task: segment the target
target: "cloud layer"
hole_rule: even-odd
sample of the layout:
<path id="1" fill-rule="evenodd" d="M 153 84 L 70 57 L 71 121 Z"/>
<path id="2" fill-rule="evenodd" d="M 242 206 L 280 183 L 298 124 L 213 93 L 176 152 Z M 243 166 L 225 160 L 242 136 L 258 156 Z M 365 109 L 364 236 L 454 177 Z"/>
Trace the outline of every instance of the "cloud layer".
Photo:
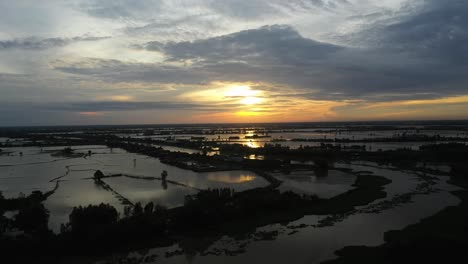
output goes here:
<path id="1" fill-rule="evenodd" d="M 462 0 L 374 1 L 334 0 L 254 1 L 128 1 L 93 1 L 47 2 L 48 10 L 32 5 L 20 8 L 15 3 L 1 4 L 2 10 L 14 11 L 18 17 L 27 16 L 33 11 L 51 14 L 34 18 L 37 24 L 29 25 L 6 13 L 0 19 L 7 27 L 0 35 L 0 89 L 4 95 L 1 100 L 18 114 L 23 111 L 55 113 L 66 119 L 87 123 L 86 117 L 92 117 L 94 122 L 103 122 L 117 113 L 123 117 L 135 111 L 164 111 L 168 113 L 185 113 L 185 122 L 208 116 L 214 120 L 243 121 L 236 113 L 250 113 L 261 121 L 288 121 L 296 115 L 287 112 L 304 111 L 303 121 L 382 118 L 468 118 L 456 112 L 468 108 L 465 98 L 467 94 L 468 48 L 468 3 Z M 257 102 L 255 106 L 242 104 L 242 100 L 220 96 L 219 91 L 236 85 L 261 90 L 262 98 L 247 99 L 243 102 Z M 446 105 L 446 112 L 432 115 L 426 105 Z M 359 112 L 375 104 L 377 114 L 367 118 Z M 79 121 L 70 114 L 100 112 L 102 116 L 84 115 Z M 64 32 L 57 26 L 63 23 L 73 23 L 70 32 Z M 101 98 L 132 98 L 124 103 Z M 4 125 L 16 123 L 0 113 Z M 412 101 L 424 101 L 426 104 L 407 104 Z M 210 94 L 202 100 L 195 94 Z M 304 110 L 287 107 L 300 104 Z M 139 117 L 141 121 L 152 123 L 151 119 Z M 160 117 L 154 117 L 154 122 L 164 122 Z M 24 116 L 18 123 L 28 123 Z M 125 122 L 121 117 L 114 122 Z"/>
<path id="2" fill-rule="evenodd" d="M 8 40 L 0 41 L 0 50 L 7 49 L 20 49 L 39 50 L 60 47 L 76 42 L 85 41 L 96 41 L 110 38 L 108 37 L 101 37 L 83 36 L 80 37 L 66 38 L 50 38 L 42 39 L 34 37 L 19 39 Z"/>

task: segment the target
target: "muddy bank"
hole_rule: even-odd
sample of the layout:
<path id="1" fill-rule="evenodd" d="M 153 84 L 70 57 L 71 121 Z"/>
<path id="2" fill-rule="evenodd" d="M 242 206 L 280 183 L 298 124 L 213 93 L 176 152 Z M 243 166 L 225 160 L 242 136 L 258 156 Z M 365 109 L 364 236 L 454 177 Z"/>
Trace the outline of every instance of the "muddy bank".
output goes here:
<path id="1" fill-rule="evenodd" d="M 397 231 L 389 231 L 384 234 L 385 244 L 376 247 L 354 246 L 346 247 L 336 252 L 339 257 L 337 259 L 323 262 L 327 264 L 356 263 L 464 263 L 468 261 L 468 255 L 465 254 L 468 247 L 468 192 L 466 189 L 450 192 L 461 200 L 460 205 L 448 207 L 433 216 L 424 219 L 417 223 Z M 464 188 L 468 187 L 468 176 L 452 175 L 450 183 Z"/>

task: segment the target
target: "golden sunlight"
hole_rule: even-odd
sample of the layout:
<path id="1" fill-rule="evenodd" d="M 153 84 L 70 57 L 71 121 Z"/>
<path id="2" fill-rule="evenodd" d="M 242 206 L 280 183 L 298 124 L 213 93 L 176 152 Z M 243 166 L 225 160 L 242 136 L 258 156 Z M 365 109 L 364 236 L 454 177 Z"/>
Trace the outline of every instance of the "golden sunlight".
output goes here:
<path id="1" fill-rule="evenodd" d="M 260 115 L 260 113 L 255 111 L 240 111 L 236 112 L 236 115 L 241 116 L 255 116 Z"/>
<path id="2" fill-rule="evenodd" d="M 98 116 L 102 116 L 104 114 L 101 112 L 78 112 L 79 115 L 83 116 L 94 117 Z"/>
<path id="3" fill-rule="evenodd" d="M 297 92 L 293 89 L 286 87 L 281 87 L 281 92 L 272 92 L 272 86 L 266 83 L 216 82 L 212 82 L 205 86 L 200 86 L 197 91 L 185 93 L 179 96 L 180 101 L 188 101 L 215 107 L 221 109 L 217 111 L 192 114 L 191 120 L 215 120 L 218 122 L 273 122 L 276 120 L 287 120 L 292 122 L 296 122 L 313 119 L 315 121 L 336 119 L 336 115 L 337 107 L 342 107 L 354 103 L 349 101 L 321 101 L 306 99 L 294 96 Z M 268 87 L 271 89 L 264 89 L 261 87 Z"/>
<path id="4" fill-rule="evenodd" d="M 216 175 L 209 175 L 208 178 L 209 180 L 218 182 L 229 183 L 239 183 L 248 182 L 254 180 L 255 178 L 254 176 L 248 175 L 233 176 L 229 175 L 218 175 L 214 174 Z"/>
<path id="5" fill-rule="evenodd" d="M 224 95 L 227 97 L 252 97 L 257 95 L 261 92 L 257 90 L 252 90 L 249 86 L 245 85 L 235 85 L 237 86 L 232 86 L 227 89 Z"/>
<path id="6" fill-rule="evenodd" d="M 258 104 L 262 102 L 263 100 L 262 98 L 256 97 L 249 97 L 251 96 L 243 98 L 240 102 L 241 104 L 250 105 Z"/>
<path id="7" fill-rule="evenodd" d="M 261 94 L 261 91 L 257 90 L 252 90 L 250 86 L 244 85 L 235 85 L 237 86 L 232 86 L 228 88 L 224 94 L 225 97 L 236 97 L 241 98 L 239 102 L 240 103 L 246 105 L 253 105 L 261 103 L 263 99 L 257 96 Z"/>

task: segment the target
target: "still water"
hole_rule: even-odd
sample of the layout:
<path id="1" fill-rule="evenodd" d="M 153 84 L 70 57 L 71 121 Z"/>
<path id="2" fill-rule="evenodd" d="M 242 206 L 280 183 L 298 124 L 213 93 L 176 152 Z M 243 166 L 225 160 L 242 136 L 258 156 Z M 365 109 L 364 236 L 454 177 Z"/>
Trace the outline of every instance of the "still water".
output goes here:
<path id="1" fill-rule="evenodd" d="M 386 186 L 387 197 L 375 201 L 368 205 L 359 207 L 355 211 L 332 225 L 318 226 L 319 221 L 329 216 L 306 216 L 291 223 L 268 225 L 257 229 L 249 234 L 239 235 L 235 237 L 225 236 L 217 240 L 200 253 L 187 250 L 187 245 L 176 245 L 164 248 L 151 248 L 128 254 L 113 256 L 113 259 L 158 255 L 156 263 L 172 264 L 179 263 L 209 263 L 279 263 L 288 263 L 295 264 L 316 263 L 335 258 L 334 252 L 346 246 L 357 245 L 376 246 L 383 243 L 383 236 L 386 231 L 401 229 L 422 219 L 432 215 L 448 206 L 455 205 L 460 201 L 449 192 L 459 188 L 446 183 L 449 177 L 437 176 L 434 185 L 430 187 L 436 191 L 425 194 L 415 191 L 422 180 L 409 172 L 395 170 L 391 168 L 377 168 L 376 164 L 368 163 L 358 164 L 336 164 L 337 167 L 350 168 L 357 171 L 365 170 L 374 175 L 380 175 L 392 180 L 392 183 Z M 381 206 L 401 195 L 411 195 L 411 202 L 395 202 L 389 207 Z M 259 239 L 259 234 L 266 232 L 276 234 L 266 239 Z M 184 253 L 179 255 L 166 257 L 166 252 L 170 253 L 185 249 Z M 376 213 L 375 208 L 380 208 Z"/>
<path id="2" fill-rule="evenodd" d="M 133 203 L 140 202 L 145 203 L 151 201 L 169 207 L 175 207 L 183 204 L 185 195 L 194 194 L 200 189 L 217 188 L 229 188 L 239 191 L 268 185 L 266 180 L 249 171 L 229 171 L 200 173 L 181 169 L 161 163 L 158 159 L 126 152 L 120 149 L 110 149 L 104 146 L 76 146 L 73 153 L 81 153 L 85 154 L 91 151 L 93 155 L 82 157 L 68 157 L 55 154 L 63 148 L 52 147 L 46 148 L 4 148 L 3 152 L 10 152 L 10 154 L 0 156 L 0 189 L 5 197 L 16 197 L 22 193 L 26 195 L 36 190 L 44 192 L 52 190 L 58 184 L 58 189 L 45 202 L 45 206 L 50 212 L 50 226 L 53 230 L 58 231 L 61 223 L 68 222 L 68 217 L 73 207 L 82 205 L 106 203 L 113 205 L 122 213 L 123 207 L 119 198 L 124 197 Z M 105 178 L 104 180 L 115 192 L 111 192 L 95 184 L 92 178 L 96 170 L 100 170 L 106 175 L 122 175 L 118 177 Z M 138 177 L 146 177 L 159 178 L 163 169 L 169 173 L 165 184 L 160 179 L 138 179 Z"/>
<path id="3" fill-rule="evenodd" d="M 45 205 L 50 211 L 50 227 L 57 232 L 61 223 L 67 222 L 69 214 L 74 206 L 104 203 L 109 203 L 122 212 L 124 206 L 119 198 L 124 197 L 133 203 L 153 201 L 171 208 L 183 204 L 184 195 L 196 193 L 198 189 L 217 188 L 230 188 L 240 191 L 268 185 L 268 182 L 254 173 L 247 171 L 237 171 L 198 173 L 177 168 L 160 163 L 158 159 L 126 152 L 120 149 L 110 149 L 104 146 L 78 146 L 72 148 L 79 153 L 88 153 L 89 149 L 94 154 L 84 157 L 68 157 L 53 154 L 63 148 L 4 148 L 2 152 L 10 152 L 0 156 L 0 189 L 5 197 L 14 197 L 21 193 L 27 194 L 35 190 L 48 191 L 54 189 L 57 183 L 59 188 L 45 201 Z M 417 191 L 424 181 L 415 174 L 389 167 L 382 167 L 375 164 L 362 162 L 350 164 L 335 164 L 335 168 L 345 168 L 385 177 L 393 181 L 384 187 L 388 196 L 361 207 L 330 225 L 321 226 L 317 225 L 321 220 L 331 216 L 307 216 L 290 223 L 266 225 L 240 237 L 225 236 L 217 239 L 203 251 L 195 252 L 186 250 L 183 254 L 165 258 L 165 253 L 188 247 L 180 245 L 164 248 L 152 248 L 113 257 L 120 258 L 158 254 L 157 263 L 250 263 L 254 262 L 269 263 L 317 263 L 334 257 L 333 251 L 349 245 L 365 245 L 372 246 L 382 244 L 384 232 L 394 229 L 401 229 L 458 202 L 457 198 L 449 193 L 457 188 L 447 183 L 448 177 L 438 175 L 431 191 L 426 194 Z M 273 175 L 284 182 L 279 188 L 282 192 L 290 190 L 300 193 L 314 194 L 320 197 L 331 197 L 352 189 L 355 175 L 337 170 L 330 170 L 327 177 L 318 177 L 311 171 L 301 171 L 290 174 L 276 173 Z M 96 170 L 102 170 L 106 176 L 116 174 L 120 176 L 102 179 L 112 188 L 113 192 L 103 189 L 91 179 Z M 408 194 L 412 202 L 395 203 L 395 198 Z M 164 183 L 157 179 L 164 169 L 168 172 L 168 182 Z M 276 235 L 265 239 L 258 235 L 264 232 L 270 232 Z M 382 207 L 383 204 L 393 204 L 389 207 Z"/>

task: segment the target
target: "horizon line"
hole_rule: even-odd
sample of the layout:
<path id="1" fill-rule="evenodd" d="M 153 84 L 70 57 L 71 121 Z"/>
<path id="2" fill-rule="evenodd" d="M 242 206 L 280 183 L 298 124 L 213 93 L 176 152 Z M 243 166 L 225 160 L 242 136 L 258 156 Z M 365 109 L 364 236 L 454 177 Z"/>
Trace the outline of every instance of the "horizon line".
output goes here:
<path id="1" fill-rule="evenodd" d="M 69 124 L 59 125 L 26 125 L 4 126 L 0 125 L 0 129 L 9 128 L 37 128 L 70 127 L 107 127 L 130 126 L 179 126 L 190 125 L 194 126 L 213 125 L 257 125 L 280 124 L 328 124 L 351 123 L 392 123 L 399 122 L 403 123 L 420 122 L 468 122 L 468 119 L 417 119 L 413 120 L 363 120 L 341 121 L 295 121 L 287 122 L 289 121 L 269 122 L 223 122 L 201 123 L 153 123 L 131 124 L 91 124 L 73 125 Z"/>

